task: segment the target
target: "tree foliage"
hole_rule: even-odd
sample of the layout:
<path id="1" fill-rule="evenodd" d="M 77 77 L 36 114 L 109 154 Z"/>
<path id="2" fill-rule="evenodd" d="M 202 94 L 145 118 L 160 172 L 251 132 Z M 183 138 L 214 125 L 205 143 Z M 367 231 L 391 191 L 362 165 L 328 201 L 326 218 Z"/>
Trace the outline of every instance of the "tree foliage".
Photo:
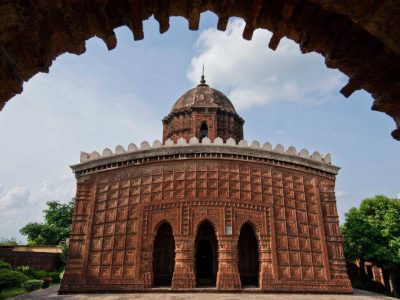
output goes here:
<path id="1" fill-rule="evenodd" d="M 44 223 L 31 222 L 25 225 L 20 231 L 20 233 L 27 236 L 29 245 L 58 245 L 61 241 L 65 241 L 69 237 L 71 229 L 73 208 L 74 208 L 74 198 L 69 202 L 64 204 L 57 201 L 51 201 L 47 202 L 47 209 L 44 210 Z"/>
<path id="2" fill-rule="evenodd" d="M 16 238 L 14 237 L 10 237 L 12 238 L 0 238 L 0 246 L 14 246 L 18 245 L 18 242 Z"/>
<path id="3" fill-rule="evenodd" d="M 375 197 L 364 199 L 358 208 L 351 208 L 346 215 L 346 219 L 341 229 L 344 236 L 344 248 L 347 259 L 351 261 L 359 258 L 361 279 L 365 281 L 366 275 L 364 269 L 364 261 L 370 261 L 382 268 L 386 288 L 392 287 L 393 294 L 396 298 L 400 296 L 400 228 L 400 199 L 389 198 L 383 195 L 377 195 Z"/>
<path id="4" fill-rule="evenodd" d="M 388 269 L 400 265 L 400 200 L 387 197 L 383 195 L 377 195 L 377 196 L 363 200 L 359 208 L 351 208 L 346 215 L 346 219 L 341 229 L 344 236 L 344 245 L 346 257 L 350 260 L 359 259 L 369 260 L 382 267 Z"/>
<path id="5" fill-rule="evenodd" d="M 64 266 L 66 263 L 69 251 L 69 243 L 67 242 L 64 242 L 60 243 L 60 245 L 62 249 L 62 253 L 60 255 L 61 262 L 62 262 Z"/>

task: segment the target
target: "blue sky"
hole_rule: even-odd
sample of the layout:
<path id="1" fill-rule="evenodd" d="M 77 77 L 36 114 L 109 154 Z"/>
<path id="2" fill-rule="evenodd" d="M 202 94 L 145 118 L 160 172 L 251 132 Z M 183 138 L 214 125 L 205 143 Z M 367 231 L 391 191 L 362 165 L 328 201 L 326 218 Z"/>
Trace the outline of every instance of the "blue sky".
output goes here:
<path id="1" fill-rule="evenodd" d="M 255 139 L 261 142 L 280 143 L 287 147 L 293 145 L 299 150 L 303 148 L 332 154 L 333 163 L 341 167 L 337 180 L 336 192 L 339 212 L 342 218 L 350 207 L 358 205 L 363 198 L 379 194 L 395 197 L 400 193 L 400 143 L 391 138 L 390 133 L 394 128 L 394 122 L 384 114 L 370 111 L 372 97 L 361 90 L 346 100 L 338 91 L 348 80 L 339 71 L 326 68 L 323 57 L 314 53 L 301 55 L 298 45 L 284 39 L 275 52 L 268 49 L 269 31 L 257 30 L 251 43 L 242 39 L 243 23 L 240 19 L 232 19 L 225 33 L 215 30 L 217 19 L 212 13 L 202 14 L 200 31 L 189 31 L 187 21 L 181 18 L 172 18 L 170 31 L 162 35 L 158 33 L 158 23 L 152 19 L 144 23 L 145 40 L 135 42 L 131 32 L 125 27 L 116 30 L 118 46 L 110 52 L 98 38 L 87 41 L 87 52 L 80 56 L 64 54 L 54 61 L 49 74 L 38 74 L 24 85 L 24 92 L 10 101 L 0 113 L 0 138 L 2 142 L 0 149 L 0 238 L 14 237 L 23 242 L 27 241 L 18 232 L 28 221 L 41 221 L 46 201 L 55 199 L 65 202 L 74 197 L 75 181 L 69 166 L 78 161 L 80 151 L 100 151 L 107 147 L 113 149 L 120 144 L 126 147 L 131 142 L 138 144 L 144 140 L 161 139 L 163 118 L 170 110 L 176 99 L 199 81 L 202 63 L 205 63 L 207 82 L 227 95 L 245 120 L 245 138 L 250 142 Z"/>

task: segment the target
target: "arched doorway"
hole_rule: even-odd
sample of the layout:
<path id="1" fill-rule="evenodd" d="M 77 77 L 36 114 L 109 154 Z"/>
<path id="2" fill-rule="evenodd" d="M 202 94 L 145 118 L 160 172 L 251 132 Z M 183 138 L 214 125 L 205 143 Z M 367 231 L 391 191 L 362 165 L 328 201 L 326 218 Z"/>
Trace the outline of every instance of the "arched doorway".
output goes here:
<path id="1" fill-rule="evenodd" d="M 208 137 L 208 127 L 206 123 L 205 122 L 200 126 L 199 135 L 199 141 L 201 142 L 203 138 Z"/>
<path id="2" fill-rule="evenodd" d="M 256 236 L 252 226 L 248 223 L 245 223 L 240 230 L 240 234 L 238 244 L 239 268 L 240 278 L 242 287 L 249 286 L 258 286 L 259 262 L 258 244 Z"/>
<path id="3" fill-rule="evenodd" d="M 216 277 L 218 265 L 218 244 L 214 228 L 207 220 L 199 226 L 196 238 L 195 245 L 196 252 L 195 256 L 196 262 L 195 264 L 196 268 L 196 274 L 197 286 L 215 286 L 216 282 Z"/>
<path id="4" fill-rule="evenodd" d="M 175 243 L 173 235 L 171 226 L 166 221 L 159 226 L 154 242 L 153 251 L 153 266 L 154 286 L 171 286 L 172 282 L 172 278 L 174 269 L 175 259 Z"/>

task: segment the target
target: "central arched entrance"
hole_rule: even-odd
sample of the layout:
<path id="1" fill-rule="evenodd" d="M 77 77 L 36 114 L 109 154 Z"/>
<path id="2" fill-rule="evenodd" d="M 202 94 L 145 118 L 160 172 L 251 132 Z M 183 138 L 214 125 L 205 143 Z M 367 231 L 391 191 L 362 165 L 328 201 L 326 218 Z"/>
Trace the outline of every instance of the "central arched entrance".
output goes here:
<path id="1" fill-rule="evenodd" d="M 259 263 L 259 259 L 258 246 L 257 239 L 252 226 L 248 223 L 245 223 L 240 230 L 240 234 L 238 244 L 239 266 L 239 270 L 242 287 L 251 286 L 258 286 Z"/>
<path id="2" fill-rule="evenodd" d="M 205 286 L 215 286 L 216 282 L 216 277 L 218 265 L 218 244 L 214 228 L 209 221 L 205 221 L 199 226 L 196 238 L 195 245 L 196 252 L 195 256 L 196 262 L 195 261 L 196 271 L 196 283 L 198 287 Z"/>
<path id="3" fill-rule="evenodd" d="M 173 235 L 171 226 L 167 222 L 163 222 L 159 227 L 154 241 L 153 252 L 153 266 L 154 286 L 171 286 L 172 282 L 172 278 L 174 270 L 175 258 L 175 243 Z"/>

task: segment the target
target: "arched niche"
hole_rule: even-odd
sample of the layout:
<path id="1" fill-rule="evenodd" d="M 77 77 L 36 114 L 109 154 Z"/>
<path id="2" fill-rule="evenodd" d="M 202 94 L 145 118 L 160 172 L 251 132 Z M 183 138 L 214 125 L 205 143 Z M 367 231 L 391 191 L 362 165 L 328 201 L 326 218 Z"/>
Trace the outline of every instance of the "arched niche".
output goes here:
<path id="1" fill-rule="evenodd" d="M 155 287 L 160 286 L 171 286 L 175 263 L 175 242 L 173 234 L 171 225 L 167 222 L 162 222 L 159 226 L 154 240 L 153 249 L 153 282 Z"/>
<path id="2" fill-rule="evenodd" d="M 195 241 L 195 261 L 196 279 L 196 283 L 197 287 L 201 287 L 216 286 L 216 277 L 218 269 L 218 243 L 215 231 L 213 225 L 207 220 L 202 222 L 198 228 Z"/>
<path id="3" fill-rule="evenodd" d="M 238 266 L 241 283 L 242 287 L 258 287 L 259 283 L 259 272 L 260 268 L 259 255 L 259 244 L 253 227 L 248 221 L 242 225 L 238 241 Z"/>

